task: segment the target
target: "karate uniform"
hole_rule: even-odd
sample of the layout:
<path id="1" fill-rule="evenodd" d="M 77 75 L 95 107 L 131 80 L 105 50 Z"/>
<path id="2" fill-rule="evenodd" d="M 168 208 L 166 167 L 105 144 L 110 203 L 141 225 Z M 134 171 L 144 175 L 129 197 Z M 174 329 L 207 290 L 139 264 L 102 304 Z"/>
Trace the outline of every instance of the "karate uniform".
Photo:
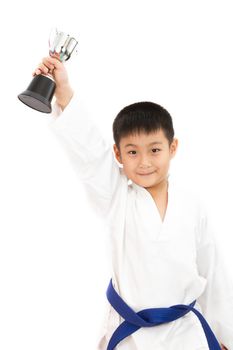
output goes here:
<path id="1" fill-rule="evenodd" d="M 223 343 L 229 350 L 233 350 L 233 289 L 232 282 L 226 274 L 204 205 L 194 193 L 176 185 L 168 177 L 168 204 L 164 220 L 162 221 L 156 204 L 151 195 L 147 190 L 128 179 L 115 159 L 112 145 L 104 140 L 97 126 L 98 116 L 95 122 L 86 112 L 78 98 L 74 96 L 63 112 L 55 102 L 48 126 L 63 145 L 79 178 L 83 185 L 91 206 L 101 217 L 105 218 L 109 229 L 109 248 L 111 253 L 112 275 L 108 278 L 112 278 L 114 289 L 135 312 L 148 308 L 167 307 L 178 304 L 189 304 L 196 299 L 195 307 L 206 319 L 219 342 Z M 192 311 L 184 316 L 172 322 L 153 327 L 140 329 L 119 343 L 117 350 L 208 350 L 207 340 L 200 322 Z M 108 342 L 116 328 L 124 321 L 106 299 L 105 317 L 97 350 L 106 350 Z"/>

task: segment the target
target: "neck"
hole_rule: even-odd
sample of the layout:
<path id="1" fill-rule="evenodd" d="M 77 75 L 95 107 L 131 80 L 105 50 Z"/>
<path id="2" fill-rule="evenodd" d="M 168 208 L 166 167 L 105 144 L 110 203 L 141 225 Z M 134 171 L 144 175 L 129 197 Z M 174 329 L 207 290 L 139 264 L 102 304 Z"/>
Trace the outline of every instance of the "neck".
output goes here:
<path id="1" fill-rule="evenodd" d="M 154 198 L 157 197 L 158 197 L 162 194 L 166 193 L 168 189 L 168 179 L 166 178 L 156 185 L 151 187 L 147 187 L 146 190 L 148 190 Z"/>

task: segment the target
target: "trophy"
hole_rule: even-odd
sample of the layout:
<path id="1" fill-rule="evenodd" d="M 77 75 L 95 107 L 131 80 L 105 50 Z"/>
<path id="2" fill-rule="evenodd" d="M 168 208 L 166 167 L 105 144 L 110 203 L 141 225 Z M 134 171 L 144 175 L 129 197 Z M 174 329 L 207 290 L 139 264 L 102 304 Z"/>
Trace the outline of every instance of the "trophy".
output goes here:
<path id="1" fill-rule="evenodd" d="M 48 73 L 47 75 L 41 74 L 35 76 L 25 91 L 18 95 L 19 100 L 28 106 L 38 111 L 45 113 L 51 113 L 51 102 L 55 91 L 56 85 L 53 78 L 51 74 Z M 53 29 L 50 34 L 49 41 L 49 52 L 50 56 L 58 59 L 62 62 L 67 61 L 70 57 L 77 45 L 77 40 L 69 35 L 63 32 L 58 31 L 57 29 Z"/>

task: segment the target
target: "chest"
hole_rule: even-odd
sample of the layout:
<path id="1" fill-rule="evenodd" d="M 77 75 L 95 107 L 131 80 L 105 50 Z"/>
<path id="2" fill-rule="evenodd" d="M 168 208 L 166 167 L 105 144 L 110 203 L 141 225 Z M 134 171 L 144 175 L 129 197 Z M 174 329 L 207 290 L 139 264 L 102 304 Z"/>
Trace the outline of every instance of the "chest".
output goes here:
<path id="1" fill-rule="evenodd" d="M 167 196 L 160 196 L 155 198 L 147 191 L 142 191 L 137 193 L 132 191 L 128 195 L 125 211 L 124 220 L 124 228 L 131 232 L 135 236 L 137 231 L 141 235 L 143 235 L 143 240 L 160 238 L 165 240 L 167 236 L 174 235 L 177 229 L 180 232 L 188 233 L 190 226 L 196 225 L 196 207 L 192 205 L 192 203 L 182 196 L 177 196 L 172 192 L 167 192 Z M 116 222 L 116 216 L 115 218 L 115 224 Z"/>
<path id="2" fill-rule="evenodd" d="M 165 217 L 167 209 L 168 201 L 168 194 L 165 194 L 165 195 L 158 197 L 152 197 L 152 201 L 153 200 L 155 205 L 154 206 L 154 215 L 156 215 L 156 211 L 158 213 L 162 222 L 164 222 Z"/>
<path id="3" fill-rule="evenodd" d="M 112 215 L 110 242 L 114 256 L 120 264 L 123 260 L 127 266 L 133 264 L 137 261 L 143 261 L 143 264 L 138 266 L 144 271 L 145 264 L 150 270 L 153 266 L 169 263 L 169 267 L 175 260 L 178 264 L 185 265 L 189 264 L 195 266 L 195 242 L 197 218 L 195 206 L 183 196 L 177 196 L 172 192 L 168 193 L 167 204 L 166 200 L 162 199 L 155 201 L 151 194 L 143 190 L 139 192 L 131 191 L 126 195 L 125 202 L 119 199 L 113 217 Z M 163 214 L 164 220 L 161 219 Z"/>

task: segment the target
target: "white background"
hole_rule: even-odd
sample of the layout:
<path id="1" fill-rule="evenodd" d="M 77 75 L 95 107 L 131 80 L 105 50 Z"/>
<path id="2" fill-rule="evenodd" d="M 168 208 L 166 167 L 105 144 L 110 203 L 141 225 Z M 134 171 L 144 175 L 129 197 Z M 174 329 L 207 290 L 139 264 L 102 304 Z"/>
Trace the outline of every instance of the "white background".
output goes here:
<path id="1" fill-rule="evenodd" d="M 1 9 L 1 71 L 0 186 L 0 350 L 23 350 L 95 349 L 102 317 L 105 292 L 110 276 L 106 255 L 106 227 L 90 209 L 82 188 L 65 154 L 47 126 L 51 116 L 34 111 L 18 101 L 17 95 L 26 89 L 32 78 L 32 72 L 43 57 L 48 55 L 48 35 L 54 25 L 78 38 L 78 54 L 66 63 L 74 91 L 84 100 L 106 138 L 112 139 L 112 122 L 118 111 L 127 104 L 144 100 L 151 100 L 164 106 L 172 114 L 176 136 L 180 141 L 178 152 L 170 167 L 173 179 L 198 192 L 207 204 L 228 271 L 231 277 L 233 224 L 232 219 L 233 178 L 232 161 L 232 126 L 233 58 L 232 39 L 233 27 L 231 1 L 180 1 L 129 1 L 93 0 L 60 2 L 51 0 L 38 2 L 21 0 L 17 2 L 6 1 Z"/>

